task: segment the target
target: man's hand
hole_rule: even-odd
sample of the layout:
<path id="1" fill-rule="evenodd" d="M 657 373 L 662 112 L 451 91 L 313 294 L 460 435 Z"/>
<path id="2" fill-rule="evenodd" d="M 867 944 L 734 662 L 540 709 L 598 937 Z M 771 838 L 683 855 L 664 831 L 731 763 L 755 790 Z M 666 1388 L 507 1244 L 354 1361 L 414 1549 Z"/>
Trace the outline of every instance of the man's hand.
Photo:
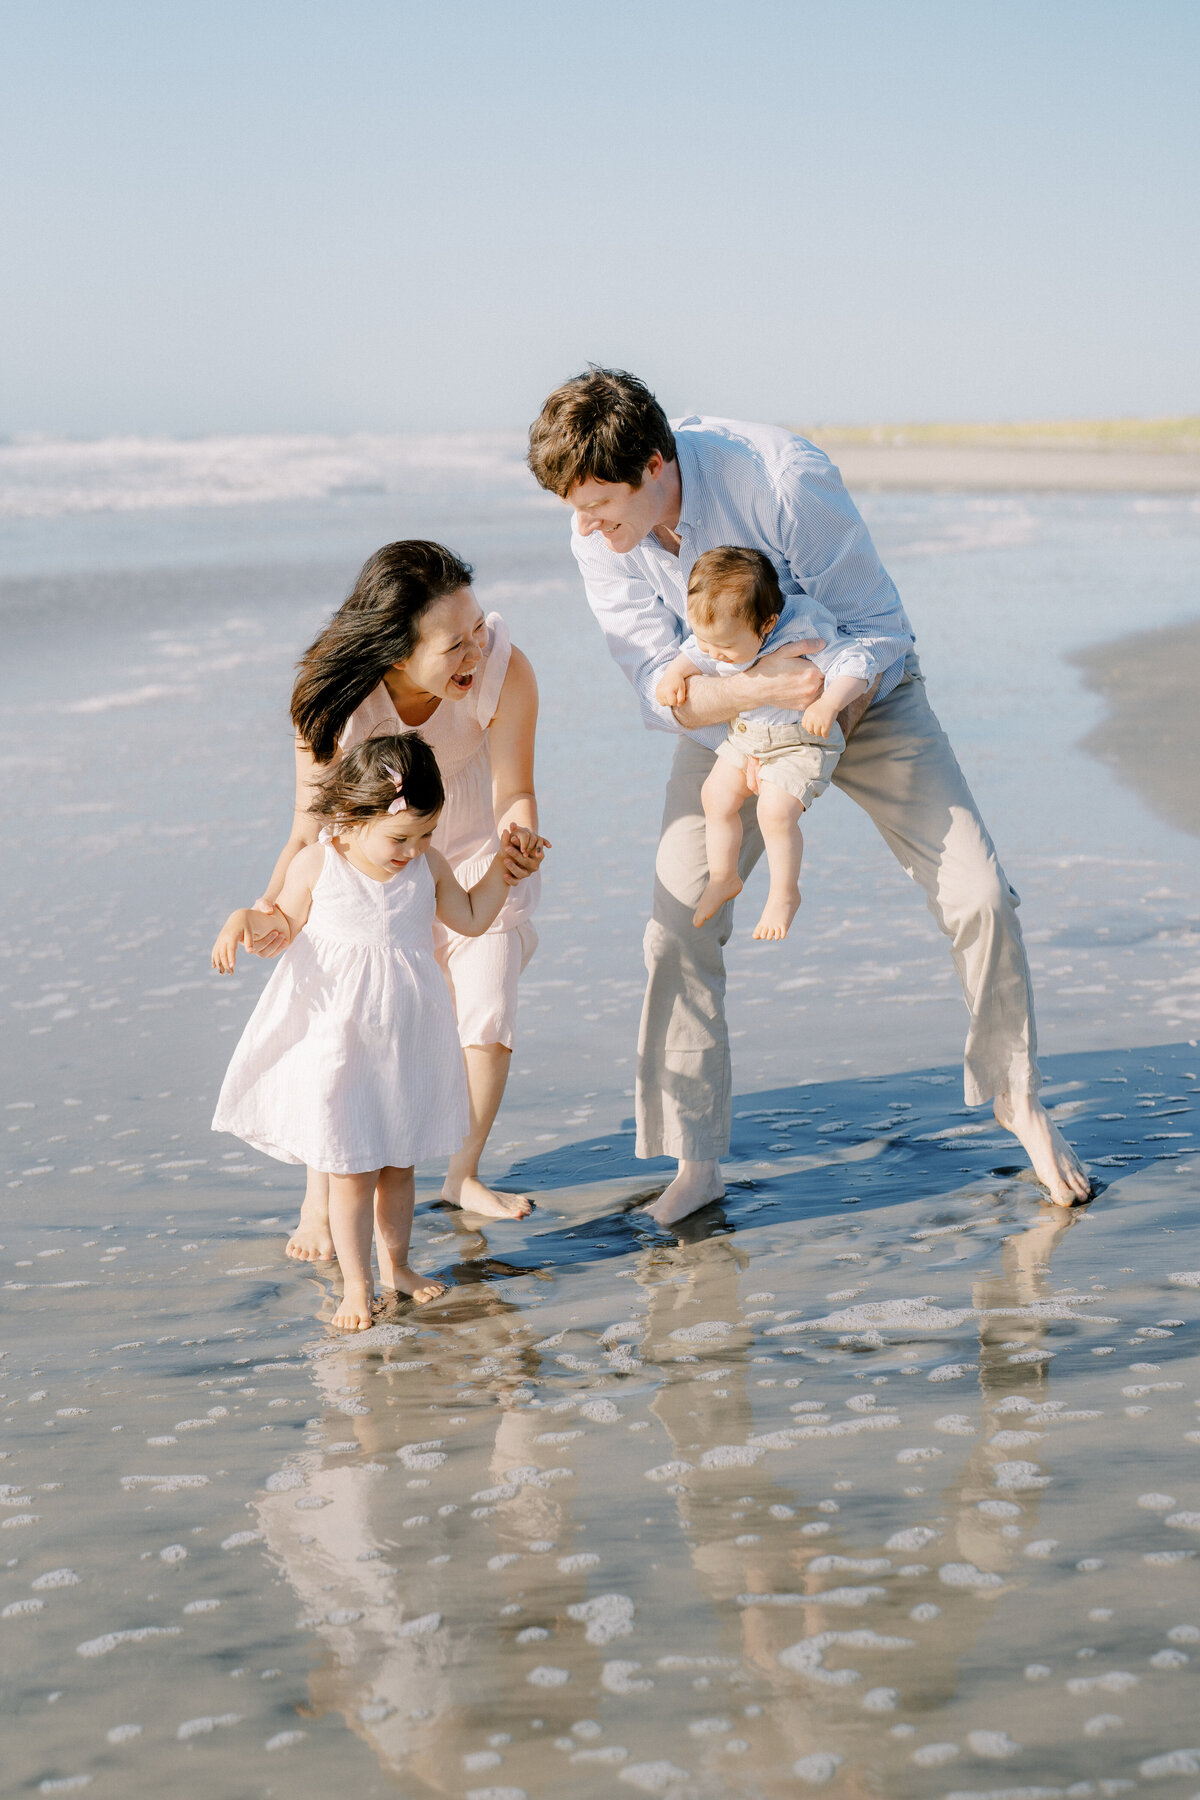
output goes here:
<path id="1" fill-rule="evenodd" d="M 802 712 L 821 694 L 824 678 L 819 668 L 808 660 L 810 654 L 825 648 L 825 640 L 817 639 L 788 645 L 763 657 L 746 672 L 746 679 L 762 685 L 762 695 L 752 703 L 758 705 L 774 705 Z"/>

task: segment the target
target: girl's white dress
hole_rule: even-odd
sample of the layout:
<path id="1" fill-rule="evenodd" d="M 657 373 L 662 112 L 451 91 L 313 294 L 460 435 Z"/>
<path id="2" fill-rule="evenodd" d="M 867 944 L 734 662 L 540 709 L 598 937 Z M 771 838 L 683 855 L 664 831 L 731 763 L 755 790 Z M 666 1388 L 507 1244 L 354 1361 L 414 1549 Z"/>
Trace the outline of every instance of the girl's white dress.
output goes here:
<path id="1" fill-rule="evenodd" d="M 463 1064 L 450 996 L 434 951 L 435 890 L 431 871 L 423 855 L 384 883 L 355 870 L 332 842 L 326 842 L 323 867 L 313 888 L 309 921 L 281 957 L 245 1029 L 221 1087 L 212 1129 L 231 1133 L 278 1160 L 337 1174 L 361 1173 L 387 1166 L 401 1167 L 457 1152 L 468 1129 L 468 1107 Z"/>

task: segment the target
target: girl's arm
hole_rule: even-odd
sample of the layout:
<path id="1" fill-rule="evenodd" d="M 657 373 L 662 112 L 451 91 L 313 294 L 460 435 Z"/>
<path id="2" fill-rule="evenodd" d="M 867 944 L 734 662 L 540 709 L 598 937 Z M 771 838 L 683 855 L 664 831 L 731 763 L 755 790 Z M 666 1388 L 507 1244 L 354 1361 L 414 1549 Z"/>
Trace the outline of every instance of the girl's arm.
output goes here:
<path id="1" fill-rule="evenodd" d="M 312 888 L 323 866 L 325 846 L 312 844 L 304 847 L 293 857 L 287 869 L 277 901 L 267 910 L 256 907 L 239 909 L 231 914 L 218 937 L 212 953 L 212 965 L 218 972 L 233 973 L 238 945 L 262 954 L 261 945 L 268 938 L 282 937 L 284 944 L 292 942 L 307 920 L 311 906 Z"/>
<path id="2" fill-rule="evenodd" d="M 459 884 L 444 857 L 430 847 L 426 854 L 436 891 L 436 915 L 443 924 L 465 936 L 481 936 L 498 916 L 507 895 L 508 887 L 532 871 L 526 870 L 514 876 L 511 872 L 513 842 L 517 834 L 515 828 L 510 828 L 502 841 L 501 853 L 494 857 L 481 879 L 468 891 Z M 546 841 L 535 837 L 532 855 L 539 864 Z M 506 857 L 510 865 L 509 871 L 505 868 Z"/>

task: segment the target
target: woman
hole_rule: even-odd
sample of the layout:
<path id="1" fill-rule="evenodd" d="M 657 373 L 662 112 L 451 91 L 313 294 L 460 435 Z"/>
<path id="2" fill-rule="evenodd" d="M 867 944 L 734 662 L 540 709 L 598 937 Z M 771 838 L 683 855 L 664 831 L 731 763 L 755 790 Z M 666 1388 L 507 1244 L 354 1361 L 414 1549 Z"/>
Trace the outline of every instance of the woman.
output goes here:
<path id="1" fill-rule="evenodd" d="M 316 838 L 318 822 L 308 810 L 314 784 L 346 751 L 370 736 L 418 729 L 433 749 L 446 786 L 446 804 L 433 840 L 463 884 L 477 880 L 498 848 L 499 833 L 512 827 L 533 870 L 541 861 L 533 771 L 537 686 L 528 659 L 512 645 L 500 615 L 484 616 L 471 589 L 472 570 L 450 551 L 432 542 L 407 540 L 383 547 L 364 564 L 351 595 L 304 654 L 293 692 L 291 713 L 296 730 L 296 802 L 292 831 L 257 907 L 270 908 L 294 854 Z M 532 1210 L 527 1196 L 493 1192 L 477 1175 L 481 1155 L 504 1093 L 511 1058 L 519 976 L 538 942 L 531 922 L 540 883 L 536 874 L 513 889 L 498 919 L 483 937 L 464 938 L 438 924 L 435 947 L 452 991 L 467 1077 L 470 1106 L 470 1132 L 449 1166 L 442 1197 L 465 1210 L 491 1217 L 519 1219 Z M 303 1261 L 332 1257 L 324 1180 L 310 1170 L 300 1223 L 287 1245 L 288 1254 Z M 267 955 L 283 947 L 282 937 L 262 945 Z"/>

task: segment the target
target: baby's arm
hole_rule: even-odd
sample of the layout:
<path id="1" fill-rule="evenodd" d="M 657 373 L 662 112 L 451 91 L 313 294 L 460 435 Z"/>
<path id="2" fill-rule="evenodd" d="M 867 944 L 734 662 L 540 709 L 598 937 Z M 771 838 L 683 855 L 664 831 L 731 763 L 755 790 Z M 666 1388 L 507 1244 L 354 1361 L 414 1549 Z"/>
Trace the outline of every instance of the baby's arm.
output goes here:
<path id="1" fill-rule="evenodd" d="M 218 937 L 212 953 L 212 965 L 219 973 L 233 973 L 238 945 L 252 951 L 259 947 L 264 939 L 286 931 L 286 942 L 291 943 L 306 922 L 311 905 L 312 888 L 323 865 L 325 846 L 317 844 L 307 846 L 296 854 L 289 863 L 278 899 L 270 913 L 243 907 L 231 914 Z"/>
<path id="2" fill-rule="evenodd" d="M 864 680 L 849 676 L 835 676 L 827 680 L 822 693 L 804 712 L 801 723 L 806 730 L 819 737 L 827 737 L 839 713 L 855 699 L 866 692 L 869 684 Z"/>
<path id="3" fill-rule="evenodd" d="M 689 656 L 681 654 L 673 659 L 662 672 L 655 689 L 655 698 L 660 705 L 673 707 L 686 704 L 689 679 L 701 673 Z"/>
<path id="4" fill-rule="evenodd" d="M 459 884 L 444 857 L 431 848 L 426 855 L 435 884 L 437 917 L 443 924 L 465 936 L 481 936 L 495 920 L 504 904 L 509 886 L 533 872 L 532 868 L 522 868 L 521 864 L 533 860 L 525 853 L 513 855 L 518 848 L 516 834 L 510 829 L 501 840 L 501 851 L 492 861 L 480 880 L 468 891 Z M 538 838 L 536 842 L 539 854 L 546 847 L 546 840 Z"/>

